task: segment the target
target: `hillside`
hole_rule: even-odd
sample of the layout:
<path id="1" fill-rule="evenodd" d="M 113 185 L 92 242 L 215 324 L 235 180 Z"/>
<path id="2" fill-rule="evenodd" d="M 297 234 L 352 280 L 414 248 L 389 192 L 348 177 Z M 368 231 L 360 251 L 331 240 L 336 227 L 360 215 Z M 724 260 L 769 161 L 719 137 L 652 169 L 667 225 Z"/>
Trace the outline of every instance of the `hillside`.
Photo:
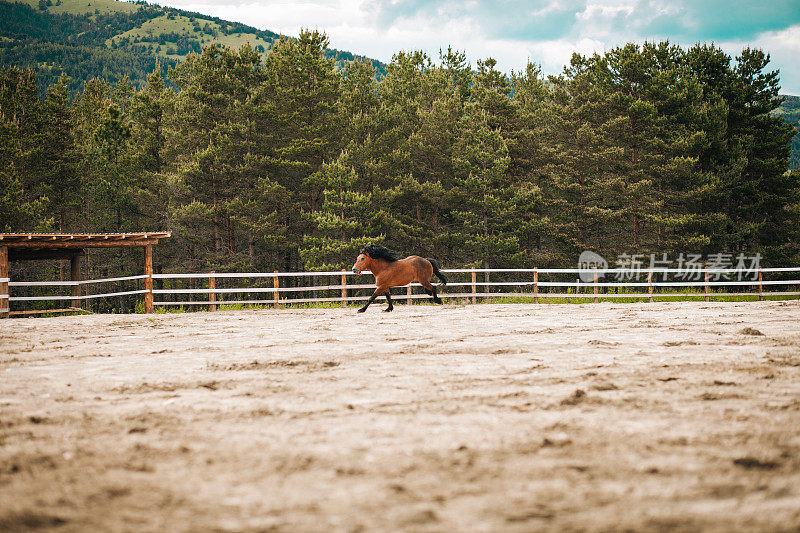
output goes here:
<path id="1" fill-rule="evenodd" d="M 27 0 L 14 3 L 0 1 L 0 64 L 37 68 L 40 88 L 48 86 L 63 73 L 73 78 L 69 89 L 79 91 L 87 80 L 100 76 L 113 83 L 127 76 L 134 85 L 140 85 L 158 62 L 163 74 L 192 51 L 199 52 L 202 46 L 217 43 L 236 48 L 248 42 L 260 53 L 266 55 L 280 34 L 201 14 L 139 2 L 133 3 L 110 0 Z M 358 56 L 348 52 L 331 49 L 326 53 L 341 66 Z M 385 65 L 373 60 L 377 73 L 381 76 L 385 71 Z"/>
<path id="2" fill-rule="evenodd" d="M 27 4 L 34 8 L 38 8 L 53 14 L 84 15 L 88 13 L 101 14 L 107 15 L 117 13 L 132 13 L 141 9 L 144 4 L 131 2 L 124 2 L 113 0 L 52 0 L 42 3 L 38 0 L 18 0 L 18 3 Z"/>
<path id="3" fill-rule="evenodd" d="M 780 115 L 786 122 L 792 124 L 800 130 L 800 96 L 786 96 L 784 101 L 776 111 L 776 114 Z M 800 168 L 800 132 L 792 138 L 791 146 L 790 169 L 796 169 Z"/>
<path id="4" fill-rule="evenodd" d="M 179 61 L 189 52 L 199 52 L 202 46 L 218 43 L 237 49 L 248 42 L 260 53 L 265 53 L 271 48 L 273 40 L 279 36 L 275 34 L 263 35 L 267 32 L 250 33 L 244 28 L 231 29 L 229 25 L 180 13 L 170 12 L 149 20 L 138 26 L 107 40 L 105 45 L 113 49 L 129 46 L 145 49 L 161 57 Z"/>

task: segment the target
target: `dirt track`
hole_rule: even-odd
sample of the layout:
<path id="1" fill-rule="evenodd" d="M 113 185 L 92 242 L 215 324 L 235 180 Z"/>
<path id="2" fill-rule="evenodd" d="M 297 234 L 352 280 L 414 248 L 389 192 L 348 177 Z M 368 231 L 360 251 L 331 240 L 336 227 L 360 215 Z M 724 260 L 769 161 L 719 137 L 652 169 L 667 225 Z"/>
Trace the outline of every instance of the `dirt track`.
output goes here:
<path id="1" fill-rule="evenodd" d="M 164 315 L 90 316 L 0 321 L 0 530 L 231 531 L 407 531 L 656 530 L 796 530 L 800 525 L 800 303 L 796 302 L 557 305 L 397 306 L 392 314 L 380 313 L 377 305 L 361 316 L 352 309 L 251 311 Z"/>

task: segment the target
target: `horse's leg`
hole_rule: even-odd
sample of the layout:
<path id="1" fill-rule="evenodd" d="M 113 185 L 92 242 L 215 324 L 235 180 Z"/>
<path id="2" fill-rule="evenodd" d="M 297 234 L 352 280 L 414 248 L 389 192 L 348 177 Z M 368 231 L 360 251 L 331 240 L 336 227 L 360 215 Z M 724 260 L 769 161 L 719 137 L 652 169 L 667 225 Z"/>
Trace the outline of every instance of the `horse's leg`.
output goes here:
<path id="1" fill-rule="evenodd" d="M 420 281 L 420 282 L 424 289 L 426 293 L 432 296 L 434 302 L 438 304 L 442 304 L 442 300 L 438 297 L 436 289 L 429 281 Z"/>
<path id="2" fill-rule="evenodd" d="M 390 296 L 390 292 L 388 289 L 385 294 L 388 305 L 388 307 L 383 311 L 386 312 L 391 312 L 393 309 L 393 305 Z"/>
<path id="3" fill-rule="evenodd" d="M 443 303 L 441 299 L 438 297 L 436 287 L 434 286 L 432 286 L 432 295 L 434 302 L 438 304 L 442 304 Z"/>
<path id="4" fill-rule="evenodd" d="M 359 314 L 365 312 L 368 307 L 383 291 L 379 289 L 376 289 L 372 296 L 370 298 L 363 307 L 358 310 Z"/>

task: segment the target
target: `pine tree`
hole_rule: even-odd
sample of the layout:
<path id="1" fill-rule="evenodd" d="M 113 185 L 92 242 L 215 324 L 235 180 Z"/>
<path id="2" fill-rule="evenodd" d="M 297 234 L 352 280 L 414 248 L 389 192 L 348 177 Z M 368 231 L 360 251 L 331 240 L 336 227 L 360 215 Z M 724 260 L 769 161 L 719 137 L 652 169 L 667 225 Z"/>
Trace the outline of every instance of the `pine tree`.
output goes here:
<path id="1" fill-rule="evenodd" d="M 542 194 L 529 159 L 536 148 L 526 143 L 535 124 L 526 123 L 526 119 L 532 119 L 531 111 L 541 102 L 534 102 L 534 89 L 538 75 L 534 70 L 529 70 L 525 79 L 520 82 L 520 99 L 512 98 L 514 87 L 508 77 L 496 69 L 496 60 L 490 58 L 478 62 L 478 68 L 472 77 L 471 100 L 466 107 L 464 117 L 470 122 L 461 133 L 478 142 L 478 146 L 490 146 L 486 139 L 495 135 L 506 153 L 506 161 L 501 172 L 489 178 L 485 165 L 478 157 L 471 172 L 481 183 L 488 184 L 491 195 L 484 195 L 484 201 L 490 200 L 496 204 L 490 207 L 491 215 L 487 218 L 488 232 L 495 245 L 495 251 L 483 260 L 497 265 L 506 264 L 522 265 L 548 223 L 542 215 Z M 525 111 L 519 107 L 523 101 L 527 101 L 528 107 Z M 491 129 L 492 135 L 488 137 L 485 128 Z M 469 190 L 475 183 L 465 182 Z"/>
<path id="2" fill-rule="evenodd" d="M 510 162 L 508 173 L 515 186 L 523 192 L 530 194 L 531 202 L 519 215 L 514 230 L 526 254 L 526 265 L 545 265 L 554 263 L 554 252 L 546 250 L 548 242 L 553 242 L 553 229 L 552 216 L 562 214 L 561 210 L 554 211 L 552 203 L 552 176 L 548 171 L 556 153 L 551 142 L 557 132 L 554 128 L 556 103 L 550 86 L 546 83 L 538 66 L 528 63 L 524 71 L 512 74 L 510 82 L 513 90 L 513 114 L 503 135 L 509 147 Z M 562 254 L 566 251 L 560 246 L 558 251 Z"/>
<path id="3" fill-rule="evenodd" d="M 377 141 L 382 113 L 374 67 L 370 61 L 355 60 L 347 64 L 341 83 L 340 111 L 343 121 L 343 140 L 347 140 L 343 148 L 346 158 L 345 164 L 352 167 L 358 175 L 358 187 L 369 189 L 373 183 L 380 183 L 382 173 L 380 165 L 384 148 Z"/>
<path id="4" fill-rule="evenodd" d="M 33 71 L 12 67 L 0 69 L 0 231 L 44 231 L 52 227 L 54 220 L 45 216 L 49 202 L 42 189 L 36 186 L 42 182 L 40 176 L 41 166 L 36 165 L 39 152 L 37 133 L 40 129 L 41 109 L 36 86 L 36 77 Z"/>
<path id="5" fill-rule="evenodd" d="M 700 166 L 714 177 L 713 187 L 704 205 L 713 209 L 721 207 L 723 216 L 716 218 L 712 242 L 715 248 L 727 251 L 762 251 L 770 264 L 784 264 L 797 259 L 797 247 L 793 243 L 798 220 L 796 208 L 797 176 L 787 173 L 788 143 L 793 134 L 792 129 L 771 113 L 780 105 L 778 71 L 766 72 L 770 57 L 761 51 L 746 48 L 733 65 L 730 56 L 716 46 L 697 44 L 686 52 L 687 65 L 704 87 L 703 97 L 709 106 L 708 141 L 700 155 Z"/>
<path id="6" fill-rule="evenodd" d="M 454 230 L 451 235 L 457 246 L 460 261 L 473 265 L 482 264 L 492 267 L 516 263 L 521 260 L 522 254 L 518 237 L 512 232 L 507 231 L 513 224 L 517 209 L 523 205 L 529 203 L 529 199 L 518 198 L 518 190 L 509 183 L 506 173 L 510 160 L 506 143 L 498 131 L 493 128 L 489 122 L 474 119 L 468 110 L 465 117 L 461 137 L 454 148 L 455 186 L 450 192 L 453 209 L 452 216 L 458 224 L 458 230 Z"/>
<path id="7" fill-rule="evenodd" d="M 478 121 L 485 121 L 489 127 L 496 130 L 507 131 L 515 115 L 514 102 L 510 97 L 512 89 L 508 76 L 496 69 L 497 63 L 494 58 L 477 61 L 477 72 L 473 75 L 471 93 L 471 100 L 475 105 L 474 110 L 476 114 L 473 118 Z"/>
<path id="8" fill-rule="evenodd" d="M 472 78 L 471 67 L 466 58 L 466 52 L 454 50 L 449 45 L 445 53 L 440 49 L 440 68 L 444 70 L 446 76 L 449 80 L 452 88 L 462 104 L 466 102 L 470 96 L 470 89 L 472 82 Z"/>
<path id="9" fill-rule="evenodd" d="M 323 185 L 318 178 L 324 162 L 331 160 L 338 155 L 343 145 L 339 99 L 341 76 L 336 71 L 334 60 L 326 56 L 328 37 L 321 32 L 304 30 L 297 39 L 282 39 L 275 43 L 265 62 L 265 78 L 258 90 L 255 101 L 261 132 L 266 136 L 271 149 L 264 155 L 265 169 L 270 179 L 290 192 L 297 206 L 302 205 L 307 212 L 318 211 L 323 201 Z M 301 267 L 298 251 L 303 235 L 315 230 L 307 224 L 308 218 L 301 216 L 300 208 L 282 212 L 283 223 L 289 230 L 280 268 L 290 269 Z"/>
<path id="10" fill-rule="evenodd" d="M 113 87 L 103 79 L 93 79 L 86 83 L 84 89 L 76 98 L 73 105 L 75 124 L 74 134 L 79 151 L 82 156 L 79 161 L 80 188 L 83 192 L 83 222 L 80 229 L 84 231 L 97 231 L 101 228 L 111 229 L 107 214 L 104 197 L 107 187 L 104 183 L 103 173 L 105 172 L 103 150 L 96 133 L 99 128 L 113 97 Z"/>
<path id="11" fill-rule="evenodd" d="M 165 113 L 171 104 L 171 97 L 173 93 L 167 89 L 163 79 L 158 71 L 154 70 L 147 78 L 147 85 L 141 89 L 133 96 L 130 108 L 132 150 L 138 166 L 142 171 L 153 173 L 161 173 L 165 168 L 164 151 L 166 139 L 165 124 Z"/>
<path id="12" fill-rule="evenodd" d="M 332 270 L 346 267 L 352 264 L 353 259 L 364 246 L 385 241 L 387 236 L 383 231 L 387 226 L 385 218 L 390 216 L 386 209 L 385 196 L 377 186 L 373 191 L 362 192 L 358 190 L 359 177 L 353 168 L 342 163 L 348 158 L 344 152 L 337 161 L 323 165 L 323 170 L 317 175 L 318 183 L 323 185 L 323 201 L 321 209 L 307 214 L 317 230 L 314 235 L 304 235 L 301 257 L 308 268 L 323 270 Z"/>
<path id="13" fill-rule="evenodd" d="M 745 249 L 763 249 L 767 261 L 774 264 L 782 263 L 797 253 L 797 245 L 783 246 L 790 243 L 789 236 L 796 235 L 798 220 L 797 216 L 785 208 L 789 199 L 797 193 L 799 184 L 796 177 L 788 172 L 789 144 L 796 131 L 773 113 L 783 100 L 778 97 L 779 87 L 779 75 L 777 71 L 765 72 L 770 60 L 769 55 L 760 50 L 745 48 L 737 58 L 734 70 L 734 86 L 737 90 L 729 100 L 729 133 L 746 146 L 747 162 L 732 198 L 735 209 L 735 219 L 744 222 L 746 227 L 752 228 L 752 235 L 745 236 Z"/>
<path id="14" fill-rule="evenodd" d="M 618 233 L 605 240 L 606 246 L 616 253 L 642 253 L 700 247 L 709 243 L 705 222 L 714 216 L 699 213 L 698 208 L 710 185 L 710 179 L 698 165 L 700 151 L 706 142 L 703 127 L 708 108 L 702 100 L 702 87 L 686 67 L 682 50 L 666 42 L 648 43 L 641 47 L 631 44 L 613 50 L 602 57 L 583 58 L 576 55 L 566 73 L 572 80 L 573 97 L 583 91 L 588 97 L 585 110 L 595 117 L 584 127 L 573 121 L 578 142 L 577 163 L 580 169 L 580 160 L 600 153 L 598 149 L 580 145 L 599 139 L 609 147 L 603 169 L 602 188 L 612 187 L 614 195 L 601 195 L 611 200 L 612 205 L 594 205 Z M 570 107 L 579 109 L 579 97 Z"/>
<path id="15" fill-rule="evenodd" d="M 33 190 L 35 194 L 48 197 L 50 201 L 49 209 L 54 217 L 58 231 L 67 231 L 79 223 L 82 206 L 82 197 L 81 182 L 78 173 L 80 158 L 74 135 L 74 123 L 68 87 L 69 79 L 62 74 L 57 83 L 49 88 L 42 109 L 42 129 L 37 135 L 40 148 L 36 157 L 40 166 L 40 181 Z"/>
<path id="16" fill-rule="evenodd" d="M 304 236 L 301 257 L 309 268 L 337 268 L 351 264 L 354 256 L 365 244 L 380 243 L 403 247 L 409 242 L 410 228 L 398 219 L 392 202 L 398 198 L 389 187 L 396 180 L 389 172 L 390 166 L 386 143 L 380 142 L 381 131 L 387 126 L 378 93 L 373 67 L 370 62 L 356 60 L 347 64 L 341 85 L 341 114 L 345 130 L 343 138 L 347 144 L 334 162 L 324 164 L 322 171 L 313 175 L 314 183 L 323 190 L 323 202 L 319 209 L 306 215 L 306 219 L 314 229 L 314 234 Z"/>
<path id="17" fill-rule="evenodd" d="M 0 232 L 14 232 L 43 230 L 49 226 L 48 221 L 42 218 L 47 202 L 45 198 L 38 198 L 28 201 L 18 170 L 18 166 L 22 160 L 17 141 L 18 131 L 17 125 L 9 121 L 0 112 Z"/>
<path id="18" fill-rule="evenodd" d="M 544 137 L 540 183 L 545 193 L 545 208 L 551 223 L 547 229 L 545 241 L 550 249 L 556 250 L 556 258 L 549 258 L 556 264 L 574 260 L 581 251 L 588 249 L 608 251 L 616 251 L 609 234 L 623 223 L 622 206 L 619 201 L 619 189 L 625 186 L 614 174 L 622 151 L 606 140 L 605 129 L 613 124 L 607 96 L 603 90 L 593 84 L 589 76 L 579 75 L 551 79 L 552 100 L 540 113 L 544 119 L 542 133 Z"/>
<path id="19" fill-rule="evenodd" d="M 455 144 L 459 139 L 463 109 L 458 90 L 446 83 L 448 74 L 444 69 L 436 68 L 426 73 L 427 85 L 437 88 L 438 96 L 430 102 L 422 102 L 418 109 L 418 124 L 407 140 L 406 148 L 408 152 L 410 171 L 408 175 L 401 175 L 394 189 L 396 197 L 394 203 L 396 216 L 412 229 L 411 240 L 405 245 L 420 254 L 438 256 L 446 251 L 451 242 L 441 234 L 447 221 L 445 214 L 449 207 L 447 203 L 447 191 L 455 186 L 453 176 L 455 171 L 453 157 Z"/>
<path id="20" fill-rule="evenodd" d="M 447 211 L 445 190 L 453 185 L 452 149 L 458 136 L 458 122 L 463 108 L 459 91 L 445 68 L 434 66 L 424 52 L 397 53 L 387 69 L 387 75 L 380 88 L 382 120 L 379 124 L 377 144 L 383 148 L 376 156 L 381 161 L 379 186 L 391 196 L 390 219 L 399 224 L 385 233 L 391 236 L 387 243 L 399 249 L 414 250 L 414 253 L 439 256 L 452 244 L 447 237 L 442 214 Z"/>
<path id="21" fill-rule="evenodd" d="M 95 142 L 99 149 L 100 162 L 97 185 L 95 189 L 94 205 L 101 208 L 102 212 L 111 215 L 104 223 L 104 229 L 111 232 L 135 231 L 135 221 L 130 216 L 131 197 L 136 178 L 131 174 L 126 155 L 128 141 L 131 135 L 130 126 L 120 106 L 110 101 L 105 108 L 100 122 L 94 133 Z"/>
<path id="22" fill-rule="evenodd" d="M 173 78 L 181 91 L 176 103 L 177 124 L 181 129 L 171 134 L 184 156 L 178 165 L 186 188 L 185 195 L 192 200 L 190 213 L 209 222 L 214 233 L 208 235 L 201 223 L 192 228 L 208 236 L 193 239 L 196 246 L 200 241 L 208 243 L 210 265 L 217 268 L 226 264 L 230 266 L 242 259 L 234 256 L 238 253 L 236 222 L 243 188 L 252 190 L 254 185 L 250 171 L 252 160 L 252 137 L 247 135 L 252 129 L 245 119 L 249 113 L 250 94 L 260 80 L 257 74 L 261 59 L 248 44 L 237 52 L 219 45 L 213 45 L 203 49 L 201 55 L 190 54 L 185 62 L 175 69 Z M 179 218 L 185 211 L 181 208 L 175 212 Z"/>

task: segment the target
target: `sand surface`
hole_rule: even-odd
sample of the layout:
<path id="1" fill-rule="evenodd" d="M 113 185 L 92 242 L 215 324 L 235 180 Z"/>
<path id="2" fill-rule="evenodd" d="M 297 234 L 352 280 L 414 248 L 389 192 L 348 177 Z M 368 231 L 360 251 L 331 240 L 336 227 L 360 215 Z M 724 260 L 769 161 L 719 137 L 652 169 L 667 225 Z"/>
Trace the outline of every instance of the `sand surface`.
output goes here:
<path id="1" fill-rule="evenodd" d="M 376 304 L 363 315 L 349 309 L 240 311 L 165 315 L 102 315 L 0 321 L 0 530 L 115 531 L 377 531 L 698 530 L 797 531 L 800 526 L 800 302 L 788 302 L 547 305 L 398 306 L 388 315 Z"/>

